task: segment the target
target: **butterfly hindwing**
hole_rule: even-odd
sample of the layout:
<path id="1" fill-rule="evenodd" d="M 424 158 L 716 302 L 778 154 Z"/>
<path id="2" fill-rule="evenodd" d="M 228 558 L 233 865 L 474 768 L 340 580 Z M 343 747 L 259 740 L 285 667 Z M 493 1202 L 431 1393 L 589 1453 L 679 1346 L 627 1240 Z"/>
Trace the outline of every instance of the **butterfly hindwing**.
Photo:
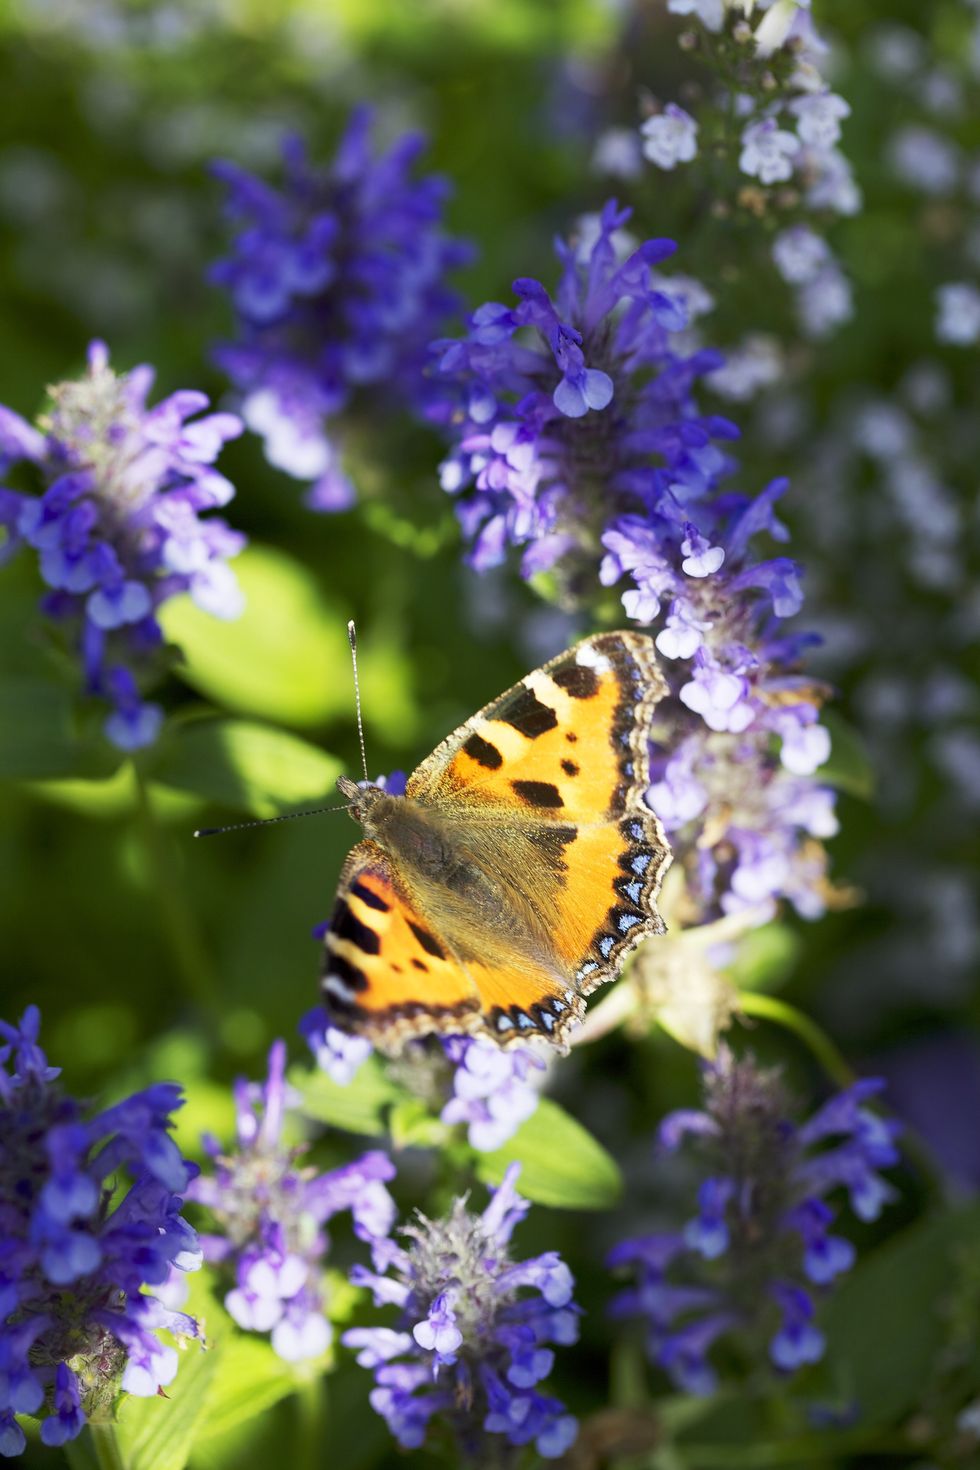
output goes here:
<path id="1" fill-rule="evenodd" d="M 650 781 L 648 744 L 651 710 L 667 690 L 657 665 L 652 638 L 634 632 L 614 632 L 590 637 L 533 672 L 455 731 L 411 777 L 406 794 L 453 812 L 463 822 L 472 809 L 498 816 L 503 861 L 507 860 L 508 824 L 522 823 L 532 829 L 540 860 L 541 897 L 554 887 L 554 948 L 562 969 L 576 991 L 586 994 L 618 971 L 623 958 L 644 936 L 664 930 L 654 902 L 671 855 L 659 822 L 642 799 Z"/>
<path id="2" fill-rule="evenodd" d="M 570 1024 L 584 1014 L 583 996 L 618 973 L 627 952 L 644 936 L 664 931 L 655 900 L 670 853 L 659 823 L 642 799 L 650 780 L 648 744 L 651 711 L 666 690 L 649 636 L 617 631 L 590 637 L 529 675 L 451 734 L 408 779 L 405 805 L 378 792 L 355 813 L 376 840 L 359 843 L 347 861 L 327 942 L 325 1000 L 336 1025 L 360 1032 L 385 1049 L 397 1049 L 410 1035 L 485 1031 L 503 1046 L 539 1037 L 563 1047 Z"/>
<path id="3" fill-rule="evenodd" d="M 397 878 L 387 854 L 374 841 L 359 842 L 349 855 L 342 874 L 335 906 L 325 937 L 326 959 L 322 984 L 325 1003 L 332 1019 L 342 1028 L 361 1032 L 383 1047 L 399 1046 L 406 1036 L 439 1029 L 457 1033 L 472 1029 L 481 1005 L 473 982 L 414 907 Z"/>

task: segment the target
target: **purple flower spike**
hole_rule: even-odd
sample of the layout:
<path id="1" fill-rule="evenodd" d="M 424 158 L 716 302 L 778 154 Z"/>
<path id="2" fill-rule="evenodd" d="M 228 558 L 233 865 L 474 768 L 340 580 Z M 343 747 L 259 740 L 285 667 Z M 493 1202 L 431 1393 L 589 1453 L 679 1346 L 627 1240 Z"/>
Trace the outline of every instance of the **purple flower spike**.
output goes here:
<path id="1" fill-rule="evenodd" d="M 658 710 L 649 804 L 663 822 L 702 920 L 751 909 L 758 923 L 771 917 L 778 899 L 787 898 L 808 918 L 823 912 L 828 894 L 821 841 L 834 833 L 833 792 L 813 779 L 830 754 L 830 734 L 817 722 L 821 693 L 798 669 L 809 639 L 779 626 L 802 606 L 801 570 L 788 555 L 760 559 L 753 548 L 759 535 L 785 542 L 788 532 L 773 510 L 788 483 L 777 479 L 753 497 L 730 484 L 738 466 L 729 449 L 739 430 L 727 418 L 702 412 L 694 393 L 699 379 L 720 369 L 719 354 L 692 346 L 689 323 L 699 284 L 659 272 L 672 243 L 648 240 L 630 252 L 621 231 L 630 216 L 611 200 L 574 242 L 557 244 L 563 272 L 553 296 L 536 280 L 515 281 L 516 306 L 489 303 L 474 312 L 465 339 L 437 342 L 435 417 L 445 426 L 451 447 L 440 474 L 464 530 L 470 564 L 481 570 L 500 565 L 511 547 L 520 548 L 525 579 L 546 573 L 566 605 L 583 599 L 583 588 L 623 583 L 622 602 L 628 618 L 653 630 L 672 698 Z"/>
<path id="2" fill-rule="evenodd" d="M 573 1443 L 578 1426 L 559 1401 L 540 1392 L 537 1384 L 550 1372 L 554 1356 L 547 1344 L 575 1342 L 578 1310 L 571 1300 L 573 1282 L 567 1269 L 553 1252 L 523 1263 L 510 1261 L 510 1234 L 529 1207 L 514 1188 L 519 1166 L 513 1164 L 482 1215 L 471 1214 L 464 1200 L 456 1200 L 448 1216 L 435 1222 L 420 1216 L 401 1232 L 409 1240 L 404 1250 L 389 1240 L 375 1245 L 375 1267 L 391 1276 L 355 1271 L 352 1281 L 373 1287 L 376 1301 L 397 1303 L 401 1312 L 400 1327 L 354 1328 L 344 1334 L 344 1344 L 357 1351 L 359 1364 L 374 1370 L 376 1385 L 370 1401 L 402 1448 L 415 1448 L 424 1444 L 431 1419 L 443 1418 L 454 1433 L 461 1457 L 479 1465 L 494 1457 L 487 1436 L 503 1436 L 512 1447 L 534 1444 L 541 1459 L 557 1458 Z"/>
<path id="3" fill-rule="evenodd" d="M 9 536 L 6 553 L 25 543 L 37 551 L 41 575 L 50 590 L 41 606 L 66 631 L 79 657 L 85 689 L 112 706 L 103 728 L 109 740 L 123 752 L 144 748 L 156 740 L 163 722 L 163 709 L 142 699 L 141 686 L 154 671 L 154 655 L 164 640 L 156 612 L 176 593 L 187 592 L 202 609 L 219 618 L 237 618 L 244 603 L 228 561 L 242 549 L 245 539 L 218 517 L 202 515 L 232 499 L 234 487 L 212 467 L 225 442 L 241 433 L 242 425 L 234 415 L 218 412 L 190 421 L 209 405 L 203 393 L 177 392 L 151 408 L 146 403 L 154 372 L 145 366 L 119 376 L 110 368 L 107 348 L 97 341 L 90 346 L 86 376 L 51 388 L 51 406 L 36 432 L 6 408 L 0 417 L 0 432 L 6 465 L 24 460 L 33 467 L 43 491 L 40 497 L 0 491 L 0 522 Z"/>
<path id="4" fill-rule="evenodd" d="M 322 1175 L 300 1163 L 305 1148 L 284 1143 L 292 1097 L 285 1075 L 286 1047 L 280 1039 L 270 1049 L 267 1080 L 262 1085 L 239 1081 L 235 1086 L 237 1149 L 225 1151 L 215 1142 L 205 1141 L 214 1168 L 191 1183 L 189 1197 L 209 1209 L 218 1231 L 204 1238 L 205 1258 L 234 1271 L 235 1284 L 225 1296 L 225 1307 L 244 1330 L 271 1334 L 272 1346 L 280 1357 L 292 1362 L 320 1356 L 330 1345 L 332 1331 L 326 1317 L 325 1266 L 330 1246 L 325 1223 L 338 1213 L 351 1211 L 356 1235 L 369 1242 L 384 1240 L 393 1222 L 396 1208 L 384 1184 L 396 1173 L 388 1156 L 376 1151 Z"/>
<path id="5" fill-rule="evenodd" d="M 196 1168 L 182 1159 L 171 1137 L 172 1113 L 181 1103 L 180 1089 L 168 1083 L 150 1087 L 94 1116 L 63 1091 L 38 1042 L 40 1014 L 32 1005 L 17 1026 L 0 1021 L 0 1400 L 0 1457 L 17 1456 L 26 1446 L 15 1414 L 38 1416 L 42 1443 L 56 1448 L 78 1437 L 92 1411 L 104 1412 L 120 1392 L 151 1396 L 177 1372 L 177 1351 L 155 1335 L 162 1327 L 181 1338 L 200 1335 L 197 1323 L 144 1292 L 201 1265 L 201 1252 L 194 1232 L 181 1215 L 182 1195 Z"/>
<path id="6" fill-rule="evenodd" d="M 680 1231 L 621 1242 L 609 1256 L 610 1267 L 633 1266 L 638 1282 L 613 1298 L 612 1315 L 646 1319 L 650 1356 L 682 1391 L 704 1395 L 716 1391 L 717 1375 L 707 1353 L 717 1338 L 731 1333 L 757 1343 L 760 1328 L 768 1339 L 770 1362 L 788 1374 L 821 1358 L 825 1342 L 815 1322 L 815 1290 L 826 1289 L 855 1263 L 856 1251 L 848 1239 L 829 1233 L 836 1214 L 824 1197 L 835 1189 L 847 1188 L 856 1215 L 865 1201 L 880 1202 L 894 1193 L 877 1172 L 898 1162 L 895 1124 L 869 1113 L 863 1104 L 882 1084 L 863 1080 L 830 1100 L 801 1126 L 789 1121 L 778 1074 L 761 1071 L 750 1058 L 737 1060 L 723 1047 L 717 1061 L 704 1069 L 705 1111 L 675 1113 L 663 1120 L 659 1136 L 674 1148 L 689 1138 L 711 1171 L 698 1190 L 698 1215 Z"/>
<path id="7" fill-rule="evenodd" d="M 230 163 L 217 163 L 214 171 L 227 188 L 227 212 L 238 228 L 229 255 L 214 266 L 210 278 L 228 291 L 236 315 L 237 341 L 217 348 L 215 356 L 241 395 L 243 416 L 249 428 L 262 436 L 268 462 L 310 486 L 306 504 L 320 512 L 339 511 L 353 504 L 356 492 L 343 470 L 338 439 L 330 421 L 379 398 L 425 415 L 428 386 L 423 374 L 429 340 L 458 309 L 458 299 L 445 285 L 446 274 L 471 259 L 470 247 L 443 232 L 442 215 L 449 186 L 438 176 L 412 177 L 423 139 L 406 134 L 385 153 L 374 153 L 370 140 L 372 112 L 362 107 L 354 112 L 330 169 L 314 169 L 297 139 L 285 143 L 283 188 L 275 190 Z"/>

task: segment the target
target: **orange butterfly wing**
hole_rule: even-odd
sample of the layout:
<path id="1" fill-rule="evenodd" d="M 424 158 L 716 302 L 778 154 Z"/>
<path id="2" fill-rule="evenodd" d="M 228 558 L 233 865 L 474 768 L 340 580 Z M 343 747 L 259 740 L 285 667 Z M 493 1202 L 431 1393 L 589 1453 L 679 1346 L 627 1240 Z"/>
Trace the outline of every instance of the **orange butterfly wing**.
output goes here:
<path id="1" fill-rule="evenodd" d="M 665 930 L 654 903 L 671 854 L 659 822 L 642 800 L 650 781 L 648 738 L 653 708 L 666 691 L 651 638 L 638 632 L 613 632 L 590 637 L 532 673 L 454 732 L 410 778 L 405 794 L 471 821 L 475 810 L 500 822 L 502 855 L 508 851 L 507 824 L 513 820 L 531 827 L 541 854 L 542 885 L 554 889 L 553 949 L 566 989 L 559 992 L 576 1016 L 583 1010 L 578 998 L 617 974 L 627 953 L 645 936 Z M 487 1005 L 489 1030 L 505 1041 L 533 1030 L 555 1035 L 549 1023 L 527 1026 L 526 1013 L 533 1015 L 542 977 L 469 968 Z M 560 1035 L 572 1016 L 562 1015 Z"/>
<path id="2" fill-rule="evenodd" d="M 624 957 L 645 935 L 664 931 L 655 900 L 670 854 L 658 821 L 641 800 L 649 781 L 648 733 L 652 709 L 665 691 L 650 638 L 637 632 L 596 634 L 534 672 L 455 731 L 410 777 L 405 796 L 433 813 L 509 895 L 510 905 L 494 916 L 474 908 L 467 924 L 434 924 L 411 894 L 424 892 L 376 841 L 359 842 L 348 858 L 326 942 L 325 1004 L 336 1023 L 394 1051 L 413 1035 L 485 1031 L 503 1045 L 537 1036 L 563 1046 L 570 1023 L 585 1012 L 582 996 L 618 973 Z"/>
<path id="3" fill-rule="evenodd" d="M 325 937 L 326 965 L 322 986 L 327 1009 L 340 1028 L 361 1031 L 383 1047 L 398 1044 L 408 1036 L 441 1029 L 449 1033 L 469 1030 L 481 1006 L 474 983 L 413 907 L 384 849 L 369 839 L 353 847 L 342 872 L 337 899 Z"/>

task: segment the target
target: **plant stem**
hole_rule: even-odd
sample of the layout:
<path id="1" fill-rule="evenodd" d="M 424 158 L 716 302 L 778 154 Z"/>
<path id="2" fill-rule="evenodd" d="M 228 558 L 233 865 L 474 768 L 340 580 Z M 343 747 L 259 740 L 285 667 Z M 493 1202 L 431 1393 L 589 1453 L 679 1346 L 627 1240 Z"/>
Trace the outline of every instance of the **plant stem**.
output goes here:
<path id="1" fill-rule="evenodd" d="M 754 991 L 740 991 L 738 1004 L 741 1014 L 769 1020 L 793 1032 L 809 1050 L 832 1081 L 840 1087 L 850 1086 L 855 1081 L 855 1075 L 842 1054 L 831 1039 L 820 1026 L 804 1013 L 788 1003 L 766 993 Z"/>
<path id="2" fill-rule="evenodd" d="M 294 1470 L 315 1470 L 324 1462 L 325 1450 L 325 1428 L 327 1416 L 327 1381 L 325 1375 L 320 1374 L 303 1383 L 295 1398 L 296 1453 L 293 1462 Z"/>
<path id="3" fill-rule="evenodd" d="M 215 1015 L 219 1007 L 219 993 L 210 960 L 178 874 L 170 835 L 161 825 L 153 808 L 147 785 L 138 765 L 134 762 L 135 780 L 142 831 L 156 887 L 156 898 L 161 908 L 167 934 L 187 993 L 205 1010 Z"/>
<path id="4" fill-rule="evenodd" d="M 89 1421 L 79 1437 L 64 1445 L 66 1459 L 73 1470 L 126 1470 L 126 1462 L 121 1452 L 115 1432 L 115 1426 L 111 1423 L 94 1423 Z"/>

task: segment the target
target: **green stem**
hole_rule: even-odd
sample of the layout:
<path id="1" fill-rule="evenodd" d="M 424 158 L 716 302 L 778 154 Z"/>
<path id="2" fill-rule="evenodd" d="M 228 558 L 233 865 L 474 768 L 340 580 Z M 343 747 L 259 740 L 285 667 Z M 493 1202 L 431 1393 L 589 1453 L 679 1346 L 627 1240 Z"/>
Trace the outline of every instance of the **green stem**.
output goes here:
<path id="1" fill-rule="evenodd" d="M 66 1458 L 72 1470 L 126 1470 L 126 1462 L 121 1452 L 113 1423 L 94 1423 L 90 1421 L 78 1438 L 67 1443 L 64 1447 Z"/>
<path id="2" fill-rule="evenodd" d="M 319 1375 L 303 1383 L 295 1397 L 296 1411 L 295 1418 L 296 1440 L 296 1451 L 293 1462 L 295 1470 L 317 1470 L 325 1461 L 325 1430 L 327 1415 L 327 1381 L 325 1376 Z"/>
<path id="3" fill-rule="evenodd" d="M 167 934 L 186 990 L 203 1009 L 215 1014 L 219 1007 L 219 994 L 215 976 L 193 912 L 187 903 L 184 889 L 179 877 L 170 834 L 162 827 L 153 808 L 146 782 L 138 766 L 133 765 L 141 826 L 156 888 L 155 895 L 163 915 Z"/>
<path id="4" fill-rule="evenodd" d="M 739 1009 L 742 1014 L 771 1021 L 794 1033 L 808 1049 L 832 1081 L 840 1087 L 849 1087 L 855 1080 L 855 1075 L 842 1054 L 831 1039 L 816 1022 L 792 1005 L 766 993 L 754 991 L 740 991 L 739 996 Z"/>

